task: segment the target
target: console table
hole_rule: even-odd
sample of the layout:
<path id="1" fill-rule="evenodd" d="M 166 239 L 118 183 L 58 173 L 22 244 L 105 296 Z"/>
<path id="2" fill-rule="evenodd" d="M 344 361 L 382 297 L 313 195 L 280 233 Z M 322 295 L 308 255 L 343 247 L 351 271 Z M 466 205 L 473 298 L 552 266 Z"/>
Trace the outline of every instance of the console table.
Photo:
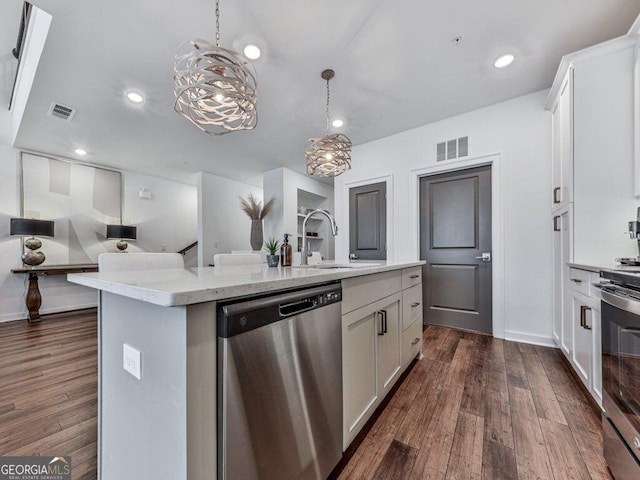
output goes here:
<path id="1" fill-rule="evenodd" d="M 98 264 L 76 264 L 72 265 L 54 265 L 28 268 L 12 269 L 11 272 L 15 274 L 29 274 L 29 285 L 25 301 L 27 309 L 29 313 L 29 322 L 40 322 L 40 316 L 39 309 L 42 303 L 42 299 L 38 283 L 38 277 L 43 276 L 60 275 L 72 273 L 98 272 Z"/>

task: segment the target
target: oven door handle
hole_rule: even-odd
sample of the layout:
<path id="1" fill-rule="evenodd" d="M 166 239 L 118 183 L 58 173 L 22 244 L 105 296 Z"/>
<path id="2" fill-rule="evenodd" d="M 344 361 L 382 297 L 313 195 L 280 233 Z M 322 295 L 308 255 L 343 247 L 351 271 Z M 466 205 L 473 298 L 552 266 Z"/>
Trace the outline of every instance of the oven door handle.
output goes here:
<path id="1" fill-rule="evenodd" d="M 633 300 L 623 296 L 617 295 L 606 290 L 602 290 L 601 293 L 603 301 L 608 304 L 623 310 L 640 316 L 640 301 Z"/>

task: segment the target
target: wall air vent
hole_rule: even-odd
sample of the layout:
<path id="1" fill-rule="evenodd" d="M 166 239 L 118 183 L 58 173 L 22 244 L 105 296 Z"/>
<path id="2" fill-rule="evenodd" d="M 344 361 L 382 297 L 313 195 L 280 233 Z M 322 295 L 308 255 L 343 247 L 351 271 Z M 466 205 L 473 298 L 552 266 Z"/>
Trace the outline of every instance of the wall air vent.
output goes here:
<path id="1" fill-rule="evenodd" d="M 70 107 L 65 106 L 55 102 L 52 103 L 48 112 L 48 115 L 54 117 L 62 119 L 67 121 L 71 121 L 75 114 L 76 110 Z"/>
<path id="2" fill-rule="evenodd" d="M 468 136 L 460 137 L 461 138 L 441 142 L 436 144 L 436 161 L 439 162 L 468 156 Z"/>

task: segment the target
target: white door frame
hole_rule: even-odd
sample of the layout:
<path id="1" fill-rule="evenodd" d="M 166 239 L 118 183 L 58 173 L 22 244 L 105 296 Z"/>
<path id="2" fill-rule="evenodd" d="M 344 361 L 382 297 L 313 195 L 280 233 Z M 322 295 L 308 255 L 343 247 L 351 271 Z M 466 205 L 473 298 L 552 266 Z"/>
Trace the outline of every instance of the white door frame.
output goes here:
<path id="1" fill-rule="evenodd" d="M 409 208 L 409 216 L 415 220 L 409 222 L 409 237 L 413 243 L 412 249 L 415 253 L 416 258 L 420 259 L 420 181 L 421 177 L 467 169 L 487 165 L 491 165 L 492 233 L 492 326 L 493 336 L 499 338 L 505 338 L 505 296 L 504 251 L 503 210 L 502 164 L 501 153 L 497 153 L 472 158 L 459 161 L 445 162 L 427 167 L 411 170 L 409 182 L 410 187 Z"/>
<path id="2" fill-rule="evenodd" d="M 394 262 L 393 236 L 394 232 L 394 222 L 393 211 L 394 201 L 393 188 L 394 184 L 393 179 L 393 174 L 390 174 L 372 177 L 366 179 L 344 183 L 343 193 L 345 202 L 339 202 L 336 198 L 336 206 L 340 204 L 345 205 L 349 208 L 349 191 L 351 188 L 386 182 L 386 242 L 387 246 L 386 253 L 386 262 Z M 341 225 L 340 229 L 341 233 L 346 231 L 346 236 L 349 241 L 347 245 L 347 251 L 350 249 L 350 223 L 348 220 L 343 228 Z M 347 259 L 349 253 L 347 252 Z"/>

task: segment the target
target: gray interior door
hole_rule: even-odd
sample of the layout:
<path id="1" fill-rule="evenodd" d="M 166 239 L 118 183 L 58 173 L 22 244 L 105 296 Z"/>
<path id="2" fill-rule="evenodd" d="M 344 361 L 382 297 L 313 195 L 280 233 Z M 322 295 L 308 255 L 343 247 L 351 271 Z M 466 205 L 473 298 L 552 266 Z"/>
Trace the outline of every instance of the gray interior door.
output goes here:
<path id="1" fill-rule="evenodd" d="M 421 259 L 426 261 L 423 271 L 424 322 L 492 334 L 491 237 L 491 167 L 487 166 L 421 178 L 420 184 L 420 211 Z"/>
<path id="2" fill-rule="evenodd" d="M 350 242 L 350 254 L 352 258 L 375 260 L 386 260 L 386 182 L 374 184 L 349 189 L 349 196 Z"/>

